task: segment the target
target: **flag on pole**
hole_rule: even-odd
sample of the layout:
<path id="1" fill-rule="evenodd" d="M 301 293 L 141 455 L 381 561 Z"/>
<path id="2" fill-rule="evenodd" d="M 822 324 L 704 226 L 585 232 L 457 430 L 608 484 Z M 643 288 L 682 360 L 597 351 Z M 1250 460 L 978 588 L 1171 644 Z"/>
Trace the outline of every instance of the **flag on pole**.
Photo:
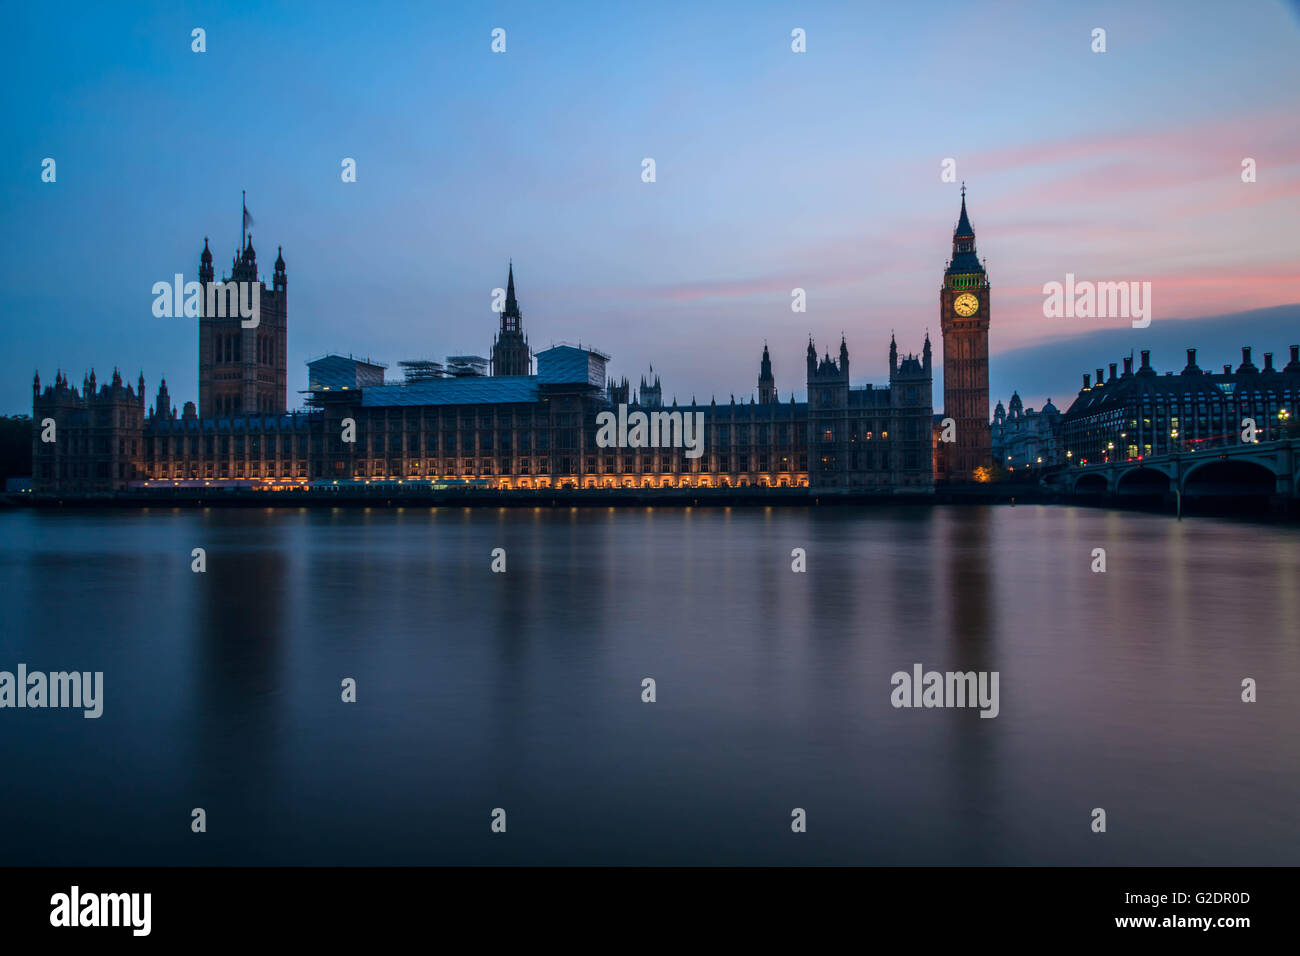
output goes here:
<path id="1" fill-rule="evenodd" d="M 247 249 L 247 235 L 248 227 L 254 223 L 253 218 L 247 209 L 246 204 L 246 191 L 241 191 L 241 204 L 242 210 L 241 233 L 241 250 Z"/>

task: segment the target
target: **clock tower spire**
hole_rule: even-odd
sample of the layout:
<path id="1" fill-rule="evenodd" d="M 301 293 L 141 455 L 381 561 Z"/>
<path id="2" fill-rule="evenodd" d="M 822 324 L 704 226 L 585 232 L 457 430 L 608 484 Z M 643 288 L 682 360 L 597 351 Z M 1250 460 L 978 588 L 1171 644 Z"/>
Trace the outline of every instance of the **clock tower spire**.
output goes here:
<path id="1" fill-rule="evenodd" d="M 938 479 L 969 481 L 977 479 L 977 469 L 992 466 L 992 439 L 989 417 L 988 350 L 989 310 L 989 283 L 986 270 L 976 253 L 975 231 L 969 220 L 963 183 L 960 215 L 953 234 L 952 256 L 946 267 L 940 292 L 940 315 L 943 344 L 944 394 L 944 416 L 955 422 L 955 442 L 939 444 L 940 455 L 937 461 Z"/>

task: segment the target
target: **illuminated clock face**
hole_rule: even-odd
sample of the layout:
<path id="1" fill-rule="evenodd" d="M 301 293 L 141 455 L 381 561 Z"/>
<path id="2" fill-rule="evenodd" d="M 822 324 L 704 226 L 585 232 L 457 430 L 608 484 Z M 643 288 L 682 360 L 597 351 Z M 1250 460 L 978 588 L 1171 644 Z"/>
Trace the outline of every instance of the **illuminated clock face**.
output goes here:
<path id="1" fill-rule="evenodd" d="M 963 293 L 954 300 L 953 307 L 956 313 L 961 316 L 970 316 L 975 314 L 979 306 L 979 302 L 977 297 L 970 293 Z"/>

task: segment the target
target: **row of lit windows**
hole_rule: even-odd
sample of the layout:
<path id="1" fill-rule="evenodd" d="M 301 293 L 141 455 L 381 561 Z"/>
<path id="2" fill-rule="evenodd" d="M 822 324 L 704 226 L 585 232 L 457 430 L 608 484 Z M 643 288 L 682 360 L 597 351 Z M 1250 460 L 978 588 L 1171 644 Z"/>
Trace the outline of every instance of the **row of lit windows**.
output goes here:
<path id="1" fill-rule="evenodd" d="M 585 458 L 585 474 L 661 473 L 677 474 L 690 473 L 713 473 L 784 472 L 807 469 L 807 458 L 805 454 L 796 456 L 747 456 L 714 455 L 693 459 L 674 460 L 667 457 L 623 457 L 599 461 L 593 457 Z M 377 460 L 357 461 L 353 466 L 356 474 L 363 477 L 397 473 L 467 475 L 547 474 L 553 466 L 561 473 L 574 473 L 582 459 L 570 456 L 562 456 L 554 459 L 542 458 L 493 459 Z M 343 461 L 337 461 L 335 470 L 346 471 L 349 465 Z"/>

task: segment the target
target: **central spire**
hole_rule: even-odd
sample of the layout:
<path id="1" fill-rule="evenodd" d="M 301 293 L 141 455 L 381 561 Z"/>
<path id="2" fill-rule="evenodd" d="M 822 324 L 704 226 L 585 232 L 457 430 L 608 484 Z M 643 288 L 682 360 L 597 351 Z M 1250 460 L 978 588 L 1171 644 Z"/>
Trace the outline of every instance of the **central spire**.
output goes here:
<path id="1" fill-rule="evenodd" d="M 505 315 L 510 316 L 519 316 L 519 310 L 516 298 L 513 275 L 513 265 L 511 260 L 509 267 L 508 282 L 506 294 L 505 311 Z"/>
<path id="2" fill-rule="evenodd" d="M 977 256 L 975 232 L 968 216 L 965 196 L 966 188 L 963 182 L 961 205 L 959 219 L 953 234 L 951 259 L 946 270 L 946 275 L 980 275 L 985 271 Z"/>
<path id="3" fill-rule="evenodd" d="M 500 328 L 492 347 L 492 374 L 496 376 L 526 376 L 532 374 L 532 359 L 527 340 L 522 331 L 522 316 L 516 295 L 513 273 L 513 261 L 509 266 L 505 303 L 501 313 Z"/>
<path id="4" fill-rule="evenodd" d="M 961 188 L 962 201 L 959 221 L 954 232 L 954 238 L 959 237 L 969 237 L 973 239 L 975 234 L 968 217 L 965 198 L 966 192 L 964 181 Z"/>

